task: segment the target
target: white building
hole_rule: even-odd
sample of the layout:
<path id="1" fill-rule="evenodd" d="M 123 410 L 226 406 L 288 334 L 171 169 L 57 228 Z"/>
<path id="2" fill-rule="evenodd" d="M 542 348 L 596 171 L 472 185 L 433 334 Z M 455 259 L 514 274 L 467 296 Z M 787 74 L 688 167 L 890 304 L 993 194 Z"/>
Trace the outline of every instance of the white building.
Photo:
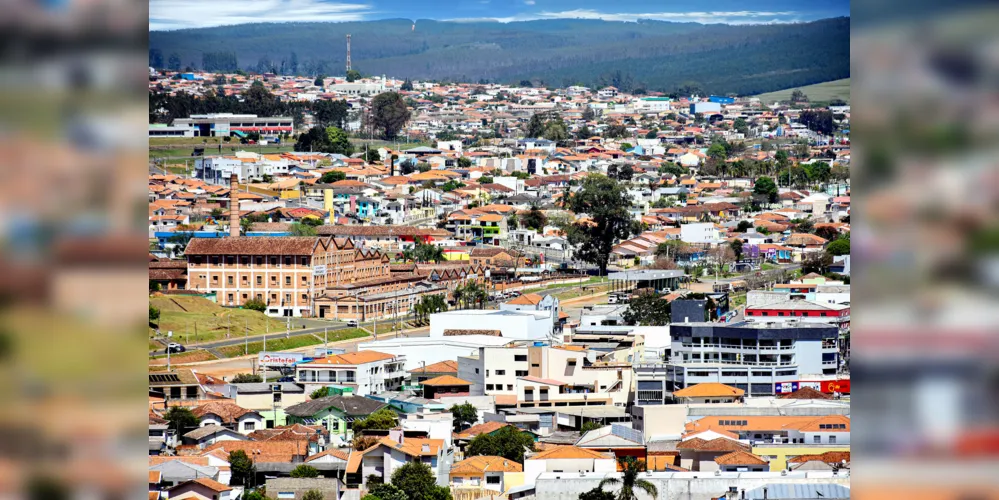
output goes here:
<path id="1" fill-rule="evenodd" d="M 356 396 L 365 396 L 370 394 L 399 389 L 407 376 L 405 365 L 405 356 L 365 350 L 360 350 L 356 352 L 333 355 L 296 366 L 296 382 L 304 385 L 306 394 L 319 388 L 334 385 L 352 387 Z"/>
<path id="2" fill-rule="evenodd" d="M 602 452 L 571 446 L 562 446 L 530 455 L 524 458 L 524 484 L 534 484 L 538 477 L 545 473 L 557 472 L 576 476 L 588 472 L 604 474 L 613 473 L 617 470 L 616 461 L 613 454 L 608 452 Z"/>
<path id="3" fill-rule="evenodd" d="M 509 340 L 549 340 L 553 333 L 553 324 L 547 311 L 515 311 L 479 310 L 470 309 L 449 311 L 430 315 L 430 338 L 470 335 L 488 335 L 499 336 Z"/>
<path id="4" fill-rule="evenodd" d="M 379 340 L 358 344 L 358 350 L 372 350 L 402 357 L 405 361 L 405 370 L 413 370 L 447 360 L 455 360 L 460 356 L 465 356 L 478 353 L 479 349 L 483 347 L 501 346 L 511 342 L 507 338 L 485 335 L 462 335 L 445 337 L 408 337 Z"/>
<path id="5" fill-rule="evenodd" d="M 688 223 L 680 225 L 680 240 L 686 243 L 695 244 L 714 244 L 720 241 L 721 237 L 720 232 L 714 223 Z"/>

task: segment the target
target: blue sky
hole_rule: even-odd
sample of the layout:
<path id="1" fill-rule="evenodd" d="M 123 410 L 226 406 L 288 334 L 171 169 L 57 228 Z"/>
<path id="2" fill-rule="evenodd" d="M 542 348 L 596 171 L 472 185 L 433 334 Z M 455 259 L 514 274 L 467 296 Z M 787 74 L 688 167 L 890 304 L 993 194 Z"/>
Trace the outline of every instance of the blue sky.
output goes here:
<path id="1" fill-rule="evenodd" d="M 429 0 L 150 0 L 150 30 L 203 27 L 258 22 L 324 21 L 329 22 L 358 21 L 394 18 L 450 20 L 493 20 L 504 22 L 539 19 L 580 18 L 625 21 L 644 19 L 685 22 L 748 24 L 796 22 L 849 15 L 849 0 L 769 0 L 753 1 L 727 0 L 662 0 L 658 1 L 618 0 L 613 2 L 588 0 L 469 0 L 444 2 Z"/>

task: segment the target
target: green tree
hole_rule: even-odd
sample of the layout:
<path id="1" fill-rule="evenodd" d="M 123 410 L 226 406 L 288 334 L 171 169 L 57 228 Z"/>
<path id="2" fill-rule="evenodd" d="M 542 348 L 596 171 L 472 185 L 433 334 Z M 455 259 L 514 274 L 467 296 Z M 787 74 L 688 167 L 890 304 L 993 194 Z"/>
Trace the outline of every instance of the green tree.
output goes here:
<path id="1" fill-rule="evenodd" d="M 232 484 L 239 484 L 245 487 L 251 486 L 255 472 L 255 468 L 253 462 L 243 450 L 235 450 L 229 453 L 228 460 L 230 468 L 231 480 Z"/>
<path id="2" fill-rule="evenodd" d="M 149 323 L 153 324 L 157 324 L 160 317 L 160 310 L 152 305 L 149 305 Z"/>
<path id="3" fill-rule="evenodd" d="M 791 94 L 790 99 L 792 103 L 796 103 L 807 102 L 808 98 L 806 94 L 800 89 L 794 89 Z"/>
<path id="4" fill-rule="evenodd" d="M 315 228 L 311 225 L 303 224 L 299 222 L 296 222 L 291 224 L 289 232 L 291 236 L 316 236 L 317 232 Z"/>
<path id="5" fill-rule="evenodd" d="M 261 299 L 253 298 L 244 302 L 243 307 L 247 309 L 263 312 L 266 310 L 266 305 Z"/>
<path id="6" fill-rule="evenodd" d="M 535 113 L 529 121 L 525 133 L 525 137 L 530 138 L 540 138 L 544 134 L 546 125 L 546 120 L 544 115 L 540 113 Z"/>
<path id="7" fill-rule="evenodd" d="M 575 214 L 587 214 L 591 220 L 575 223 L 567 229 L 567 239 L 576 249 L 576 257 L 580 260 L 596 265 L 601 275 L 606 273 L 610 253 L 615 243 L 631 236 L 634 231 L 633 219 L 629 211 L 631 204 L 630 198 L 621 186 L 613 180 L 605 176 L 597 174 L 591 174 L 584 179 L 581 189 L 570 198 L 569 207 Z"/>
<path id="8" fill-rule="evenodd" d="M 545 215 L 536 205 L 532 205 L 530 209 L 526 214 L 522 214 L 519 218 L 519 224 L 523 227 L 537 231 L 541 231 L 546 224 L 547 219 Z"/>
<path id="9" fill-rule="evenodd" d="M 466 157 L 462 157 L 458 158 L 458 166 L 461 168 L 466 169 L 471 167 L 472 165 L 472 161 L 470 158 Z"/>
<path id="10" fill-rule="evenodd" d="M 714 159 L 717 161 L 724 161 L 727 157 L 727 151 L 724 145 L 717 143 L 713 143 L 708 149 L 707 154 L 709 157 Z"/>
<path id="11" fill-rule="evenodd" d="M 840 238 L 828 244 L 826 250 L 827 253 L 833 256 L 850 255 L 850 238 Z"/>
<path id="12" fill-rule="evenodd" d="M 319 476 L 319 471 L 315 468 L 306 464 L 300 464 L 294 469 L 289 473 L 292 478 L 315 478 Z"/>
<path id="13" fill-rule="evenodd" d="M 410 117 L 410 111 L 406 105 L 401 95 L 395 92 L 386 92 L 376 96 L 371 103 L 371 121 L 374 128 L 380 131 L 383 139 L 390 140 L 394 139 Z"/>
<path id="14" fill-rule="evenodd" d="M 329 100 L 323 99 L 314 101 L 311 106 L 311 110 L 317 125 L 323 127 L 328 127 L 332 126 L 340 128 L 344 128 L 349 117 L 349 106 L 345 100 Z"/>
<path id="15" fill-rule="evenodd" d="M 768 203 L 776 203 L 778 200 L 778 189 L 774 181 L 769 177 L 761 177 L 756 180 L 754 187 L 754 194 L 766 197 Z"/>
<path id="16" fill-rule="evenodd" d="M 319 87 L 323 87 L 324 85 L 325 75 L 321 74 L 319 74 L 314 81 L 314 86 Z"/>
<path id="17" fill-rule="evenodd" d="M 320 179 L 320 182 L 328 184 L 340 181 L 346 179 L 346 175 L 343 171 L 332 170 L 331 171 L 324 173 Z"/>
<path id="18" fill-rule="evenodd" d="M 638 490 L 643 491 L 653 499 L 658 496 L 658 490 L 651 482 L 639 478 L 639 474 L 645 470 L 645 462 L 631 457 L 624 457 L 618 460 L 622 470 L 622 478 L 605 478 L 599 483 L 598 488 L 602 490 L 606 486 L 612 486 L 620 484 L 620 489 L 617 495 L 617 500 L 636 500 L 639 498 L 637 494 Z"/>
<path id="19" fill-rule="evenodd" d="M 685 175 L 689 173 L 688 169 L 677 164 L 672 162 L 666 162 L 658 168 L 658 173 L 666 175 L 664 174 L 672 175 L 678 177 Z"/>
<path id="20" fill-rule="evenodd" d="M 652 290 L 647 290 L 638 294 L 629 301 L 627 310 L 622 314 L 622 318 L 625 323 L 629 325 L 652 326 L 664 326 L 670 322 L 670 307 L 669 302 L 664 299 Z"/>
<path id="21" fill-rule="evenodd" d="M 404 81 L 400 88 L 404 91 L 412 91 L 415 89 L 411 80 L 407 78 Z M 383 499 L 381 500 L 385 500 L 387 499 Z"/>
<path id="22" fill-rule="evenodd" d="M 302 500 L 324 500 L 324 496 L 322 492 L 318 490 L 312 489 L 309 490 L 303 495 Z M 294 477 L 296 476 L 291 476 Z"/>
<path id="23" fill-rule="evenodd" d="M 409 500 L 440 500 L 451 497 L 449 491 L 446 496 L 442 496 L 440 489 L 436 484 L 436 478 L 429 466 L 420 462 L 409 462 L 393 471 L 390 482 L 408 495 Z"/>
<path id="24" fill-rule="evenodd" d="M 475 406 L 466 402 L 467 403 L 453 405 L 449 410 L 452 413 L 455 432 L 460 432 L 478 420 L 477 410 Z"/>
<path id="25" fill-rule="evenodd" d="M 751 221 L 743 220 L 738 223 L 736 228 L 736 232 L 744 233 L 753 228 L 753 224 Z"/>
<path id="26" fill-rule="evenodd" d="M 367 485 L 368 487 L 369 494 L 374 496 L 379 500 L 408 500 L 406 493 L 398 487 L 390 483 L 377 482 L 373 484 L 369 481 Z"/>
<path id="27" fill-rule="evenodd" d="M 490 184 L 494 182 L 494 178 L 491 176 L 483 176 L 479 177 L 478 182 L 481 184 Z"/>
<path id="28" fill-rule="evenodd" d="M 262 377 L 257 374 L 243 373 L 239 373 L 234 376 L 230 382 L 233 383 L 258 383 L 262 382 Z"/>
<path id="29" fill-rule="evenodd" d="M 345 156 L 349 156 L 354 153 L 354 149 L 345 131 L 336 127 L 328 127 L 325 129 L 326 139 L 326 146 L 324 151 L 328 153 L 341 154 Z"/>
<path id="30" fill-rule="evenodd" d="M 437 245 L 429 244 L 425 244 L 421 242 L 416 245 L 413 250 L 413 258 L 418 262 L 424 263 L 433 262 L 438 263 L 445 259 L 444 258 L 443 249 Z"/>
<path id="31" fill-rule="evenodd" d="M 175 430 L 178 436 L 183 435 L 189 429 L 198 426 L 198 420 L 188 408 L 173 406 L 164 415 L 164 419 L 168 421 L 170 428 Z"/>
<path id="32" fill-rule="evenodd" d="M 398 419 L 395 412 L 387 408 L 383 408 L 368 416 L 367 418 L 360 420 L 356 420 L 353 424 L 353 432 L 359 433 L 365 430 L 386 430 L 394 427 L 398 424 Z"/>
<path id="33" fill-rule="evenodd" d="M 731 247 L 733 254 L 734 252 L 736 262 L 741 261 L 742 256 L 743 252 L 743 244 L 742 240 L 738 239 L 734 239 L 729 243 L 730 249 Z"/>
<path id="34" fill-rule="evenodd" d="M 506 426 L 492 433 L 486 433 L 476 436 L 469 444 L 466 456 L 500 456 L 523 464 L 525 451 L 534 451 L 534 441 L 531 435 L 513 426 Z"/>
<path id="35" fill-rule="evenodd" d="M 605 491 L 597 487 L 580 494 L 578 498 L 580 500 L 617 500 L 613 493 Z"/>
<path id="36" fill-rule="evenodd" d="M 381 161 L 380 155 L 377 149 L 368 149 L 365 154 L 364 160 L 368 163 L 377 163 Z"/>
<path id="37" fill-rule="evenodd" d="M 347 82 L 353 82 L 361 78 L 361 75 L 359 71 L 353 69 L 346 71 L 346 78 Z"/>
<path id="38" fill-rule="evenodd" d="M 258 491 L 251 491 L 245 495 L 245 500 L 269 500 L 265 495 Z"/>
<path id="39" fill-rule="evenodd" d="M 599 429 L 605 426 L 597 422 L 593 421 L 589 421 L 585 423 L 580 427 L 580 434 L 584 434 L 590 431 Z"/>

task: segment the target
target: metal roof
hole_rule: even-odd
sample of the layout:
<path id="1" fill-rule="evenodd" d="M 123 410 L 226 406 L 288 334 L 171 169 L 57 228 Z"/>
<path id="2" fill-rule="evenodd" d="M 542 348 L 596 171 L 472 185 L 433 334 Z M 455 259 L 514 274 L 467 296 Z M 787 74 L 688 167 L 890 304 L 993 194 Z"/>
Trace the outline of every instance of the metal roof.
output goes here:
<path id="1" fill-rule="evenodd" d="M 762 499 L 775 500 L 813 500 L 846 499 L 850 498 L 850 489 L 841 485 L 828 483 L 801 484 L 781 483 L 779 484 L 771 484 L 750 490 L 745 491 L 745 499 L 750 500 Z M 767 494 L 763 495 L 766 488 Z"/>

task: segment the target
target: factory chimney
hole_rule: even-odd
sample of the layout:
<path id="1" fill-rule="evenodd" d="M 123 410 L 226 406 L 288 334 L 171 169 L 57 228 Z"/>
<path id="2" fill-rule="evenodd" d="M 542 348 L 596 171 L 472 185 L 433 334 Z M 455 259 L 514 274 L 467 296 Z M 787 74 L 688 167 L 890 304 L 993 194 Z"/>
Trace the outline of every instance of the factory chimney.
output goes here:
<path id="1" fill-rule="evenodd" d="M 238 177 L 236 174 L 232 174 L 230 179 L 229 222 L 230 237 L 240 237 L 240 232 L 239 202 L 238 199 Z"/>

